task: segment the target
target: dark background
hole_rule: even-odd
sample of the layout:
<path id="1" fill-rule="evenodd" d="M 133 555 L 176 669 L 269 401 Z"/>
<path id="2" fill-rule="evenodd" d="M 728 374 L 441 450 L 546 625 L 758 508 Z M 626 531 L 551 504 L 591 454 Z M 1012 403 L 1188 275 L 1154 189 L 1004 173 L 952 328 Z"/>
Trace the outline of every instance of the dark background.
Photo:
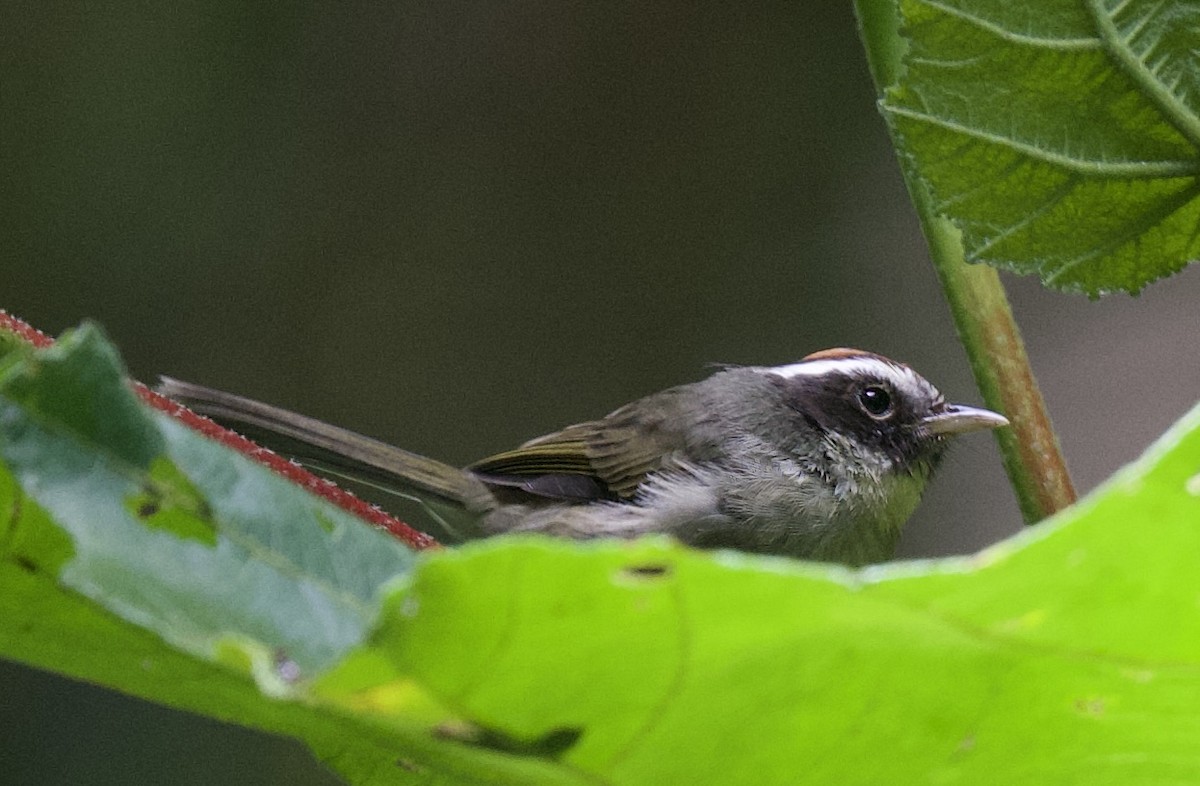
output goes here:
<path id="1" fill-rule="evenodd" d="M 830 345 L 862 346 L 910 362 L 954 400 L 979 401 L 885 136 L 847 2 L 717 4 L 608 2 L 82 3 L 5 4 L 0 11 L 0 148 L 4 177 L 0 215 L 0 305 L 53 334 L 88 317 L 103 323 L 138 378 L 167 373 L 273 401 L 449 461 L 465 462 L 663 387 L 703 376 L 710 361 L 777 365 Z M 1133 298 L 1118 295 L 1097 303 L 1042 291 L 1034 281 L 1005 278 L 1078 486 L 1087 491 L 1139 452 L 1197 399 L 1200 274 L 1193 270 Z M 148 705 L 9 664 L 0 664 L 0 781 L 16 784 L 330 784 L 301 746 Z M 906 556 L 969 552 L 1021 528 L 991 438 L 965 439 L 905 533 Z"/>

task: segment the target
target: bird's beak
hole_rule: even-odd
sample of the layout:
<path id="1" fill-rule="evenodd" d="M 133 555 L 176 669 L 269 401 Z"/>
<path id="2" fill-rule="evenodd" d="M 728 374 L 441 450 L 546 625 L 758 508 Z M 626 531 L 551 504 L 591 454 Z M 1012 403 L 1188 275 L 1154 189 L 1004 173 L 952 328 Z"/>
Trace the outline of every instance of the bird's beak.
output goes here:
<path id="1" fill-rule="evenodd" d="M 1009 424 L 1008 418 L 986 409 L 950 404 L 940 411 L 923 419 L 922 423 L 929 432 L 936 435 L 957 435 L 976 431 L 1001 427 Z"/>

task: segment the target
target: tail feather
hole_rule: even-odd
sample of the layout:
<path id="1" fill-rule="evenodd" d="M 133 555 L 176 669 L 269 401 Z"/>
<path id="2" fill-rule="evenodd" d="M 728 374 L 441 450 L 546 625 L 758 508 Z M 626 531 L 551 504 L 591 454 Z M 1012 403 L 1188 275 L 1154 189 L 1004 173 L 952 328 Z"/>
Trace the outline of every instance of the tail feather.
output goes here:
<path id="1" fill-rule="evenodd" d="M 492 495 L 481 481 L 460 469 L 330 424 L 241 396 L 162 376 L 157 391 L 199 413 L 229 426 L 264 445 L 328 472 L 410 498 L 404 491 L 415 492 L 419 499 L 431 494 L 439 499 L 426 501 L 461 507 L 472 513 L 481 514 L 495 504 Z"/>

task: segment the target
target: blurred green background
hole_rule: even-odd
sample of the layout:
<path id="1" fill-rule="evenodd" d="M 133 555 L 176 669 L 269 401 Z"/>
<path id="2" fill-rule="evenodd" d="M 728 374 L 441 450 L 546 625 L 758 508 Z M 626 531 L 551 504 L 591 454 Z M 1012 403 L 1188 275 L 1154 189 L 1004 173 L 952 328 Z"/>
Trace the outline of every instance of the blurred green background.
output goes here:
<path id="1" fill-rule="evenodd" d="M 847 2 L 721 4 L 604 2 L 87 3 L 70 1 L 0 6 L 0 154 L 3 165 L 0 305 L 53 334 L 88 317 L 104 324 L 138 378 L 167 373 L 275 402 L 453 462 L 465 462 L 663 387 L 704 376 L 706 362 L 781 364 L 830 345 L 863 346 L 909 362 L 955 400 L 978 401 L 887 141 Z M 1134 299 L 1122 296 L 1095 303 L 1043 291 L 1031 280 L 1006 280 L 1077 484 L 1086 491 L 1138 453 L 1197 398 L 1200 274 L 1193 270 Z M 0 779 L 6 784 L 329 784 L 334 780 L 298 745 L 152 706 L 9 664 L 0 664 Z M 908 557 L 971 551 L 1019 529 L 1021 523 L 990 438 L 965 439 L 907 531 L 901 550 Z"/>

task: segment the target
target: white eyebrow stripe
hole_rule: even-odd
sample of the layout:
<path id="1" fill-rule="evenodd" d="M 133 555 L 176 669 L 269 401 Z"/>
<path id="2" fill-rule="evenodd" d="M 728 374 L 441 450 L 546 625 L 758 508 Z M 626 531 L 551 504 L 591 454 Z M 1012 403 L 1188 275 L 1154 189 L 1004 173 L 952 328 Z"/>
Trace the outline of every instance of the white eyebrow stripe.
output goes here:
<path id="1" fill-rule="evenodd" d="M 798 377 L 817 377 L 833 372 L 890 380 L 896 389 L 907 391 L 908 395 L 919 396 L 930 396 L 935 400 L 940 399 L 941 395 L 935 388 L 907 366 L 898 365 L 875 357 L 864 356 L 859 357 L 824 359 L 804 361 L 777 367 L 759 367 L 755 369 L 761 373 L 777 375 L 787 379 Z"/>
<path id="2" fill-rule="evenodd" d="M 759 367 L 759 372 L 777 375 L 789 379 L 799 376 L 822 376 L 834 371 L 850 374 L 856 373 L 886 376 L 899 381 L 912 378 L 914 374 L 910 370 L 870 357 L 861 357 L 857 358 L 843 358 L 806 361 L 775 367 Z"/>

